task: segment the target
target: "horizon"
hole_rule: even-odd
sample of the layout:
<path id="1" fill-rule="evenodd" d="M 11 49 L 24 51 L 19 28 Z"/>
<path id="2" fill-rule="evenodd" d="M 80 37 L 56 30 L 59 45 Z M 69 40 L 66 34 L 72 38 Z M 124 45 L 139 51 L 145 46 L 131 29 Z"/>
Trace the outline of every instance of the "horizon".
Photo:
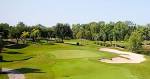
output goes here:
<path id="1" fill-rule="evenodd" d="M 145 25 L 150 23 L 150 17 L 148 17 L 150 13 L 150 10 L 147 8 L 150 7 L 149 3 L 150 1 L 148 0 L 144 0 L 140 1 L 134 0 L 130 1 L 130 0 L 123 1 L 115 0 L 84 0 L 80 1 L 80 0 L 73 1 L 65 0 L 61 1 L 57 0 L 38 0 L 40 1 L 32 0 L 12 0 L 14 1 L 6 0 L 2 0 L 0 4 L 0 10 L 1 8 L 0 17 L 0 22 L 3 23 L 7 23 L 11 25 L 15 25 L 19 22 L 23 22 L 28 25 L 32 25 L 41 24 L 45 26 L 52 26 L 56 24 L 57 23 L 67 23 L 71 25 L 72 24 L 79 24 L 77 23 L 83 24 L 92 22 L 96 22 L 103 21 L 108 22 L 113 21 L 111 22 L 124 21 L 131 21 L 139 25 Z"/>

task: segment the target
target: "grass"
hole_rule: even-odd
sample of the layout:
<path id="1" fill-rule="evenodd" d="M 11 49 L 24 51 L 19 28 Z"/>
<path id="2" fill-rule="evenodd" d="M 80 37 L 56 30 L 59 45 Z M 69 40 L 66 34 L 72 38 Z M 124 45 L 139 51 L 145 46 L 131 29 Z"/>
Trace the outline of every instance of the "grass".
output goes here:
<path id="1" fill-rule="evenodd" d="M 8 76 L 5 74 L 0 74 L 0 79 L 8 79 Z"/>
<path id="2" fill-rule="evenodd" d="M 83 58 L 94 57 L 98 57 L 101 55 L 94 53 L 90 53 L 93 51 L 81 50 L 55 50 L 57 51 L 53 51 L 52 53 L 56 58 L 57 59 L 68 59 L 79 58 Z"/>
<path id="3" fill-rule="evenodd" d="M 77 41 L 81 41 L 79 40 L 68 40 L 64 42 L 66 43 L 64 44 L 59 43 L 51 44 L 30 44 L 29 46 L 22 48 L 19 49 L 5 48 L 3 52 L 3 55 L 5 62 L 0 63 L 2 67 L 13 69 L 17 70 L 25 74 L 26 79 L 150 79 L 150 57 L 146 55 L 147 61 L 139 64 L 109 64 L 98 61 L 99 58 L 111 58 L 119 55 L 104 52 L 100 52 L 98 49 L 100 48 L 91 41 L 82 42 L 83 46 L 78 46 L 74 45 Z M 0 75 L 0 79 L 7 79 L 6 75 Z"/>
<path id="4" fill-rule="evenodd" d="M 78 60 L 77 62 L 77 60 L 61 61 L 53 66 L 53 69 L 55 72 L 56 79 L 133 79 L 132 76 L 132 74 L 130 73 L 131 72 L 123 68 L 110 65 L 106 65 L 105 63 L 99 63 L 95 61 L 95 62 L 91 60 L 83 59 L 82 60 Z M 66 72 L 61 72 L 64 71 Z"/>

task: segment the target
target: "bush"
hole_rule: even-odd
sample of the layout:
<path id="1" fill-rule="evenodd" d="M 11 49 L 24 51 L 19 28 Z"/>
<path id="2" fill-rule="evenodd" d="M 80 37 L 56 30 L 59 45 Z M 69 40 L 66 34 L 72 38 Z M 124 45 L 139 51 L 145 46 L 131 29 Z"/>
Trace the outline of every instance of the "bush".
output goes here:
<path id="1" fill-rule="evenodd" d="M 111 47 L 111 44 L 107 43 L 105 43 L 106 48 L 107 47 Z"/>
<path id="2" fill-rule="evenodd" d="M 80 45 L 78 41 L 76 44 L 78 47 Z"/>
<path id="3" fill-rule="evenodd" d="M 122 45 L 117 44 L 116 46 L 122 48 L 126 48 L 124 47 L 126 46 Z"/>
<path id="4" fill-rule="evenodd" d="M 141 54 L 150 55 L 150 50 L 146 50 L 142 49 L 144 50 L 136 50 L 136 53 Z"/>
<path id="5" fill-rule="evenodd" d="M 142 44 L 143 40 L 142 33 L 138 31 L 135 31 L 134 33 L 133 31 L 128 41 L 128 46 L 129 50 L 132 50 L 130 51 L 136 52 L 136 50 L 138 50 L 142 48 Z"/>
<path id="6" fill-rule="evenodd" d="M 150 45 L 150 43 L 147 43 L 147 45 Z"/>
<path id="7" fill-rule="evenodd" d="M 56 43 L 64 43 L 64 41 L 58 38 L 54 41 L 56 41 Z"/>
<path id="8" fill-rule="evenodd" d="M 56 43 L 64 43 L 64 41 L 56 41 Z"/>

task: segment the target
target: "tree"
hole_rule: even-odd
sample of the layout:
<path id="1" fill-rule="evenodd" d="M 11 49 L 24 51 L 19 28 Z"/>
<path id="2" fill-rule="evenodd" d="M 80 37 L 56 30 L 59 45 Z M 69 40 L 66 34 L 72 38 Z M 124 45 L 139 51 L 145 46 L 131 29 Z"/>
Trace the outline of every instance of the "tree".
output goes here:
<path id="1" fill-rule="evenodd" d="M 85 28 L 85 30 L 89 30 L 91 33 L 91 39 L 89 40 L 95 40 L 95 36 L 97 36 L 100 31 L 100 25 L 99 27 L 98 23 L 94 22 L 92 22 L 87 25 L 85 24 L 87 28 Z M 98 40 L 97 38 L 96 40 Z"/>
<path id="2" fill-rule="evenodd" d="M 106 39 L 107 41 L 107 36 L 108 30 L 107 25 L 103 24 L 101 27 L 100 34 L 101 38 L 105 45 Z"/>
<path id="3" fill-rule="evenodd" d="M 0 62 L 4 61 L 3 60 L 3 58 L 1 54 L 3 47 L 3 43 L 2 36 L 3 32 L 0 32 Z M 2 68 L 0 66 L 0 73 L 2 73 Z"/>
<path id="4" fill-rule="evenodd" d="M 107 36 L 108 42 L 109 40 L 112 47 L 113 36 L 113 33 L 114 23 L 109 22 L 111 23 L 107 24 L 108 31 L 107 29 L 108 38 Z"/>
<path id="5" fill-rule="evenodd" d="M 148 36 L 148 40 L 150 40 L 150 26 L 147 34 Z"/>
<path id="6" fill-rule="evenodd" d="M 10 36 L 11 39 L 16 39 L 16 40 L 17 45 L 20 37 L 20 33 L 19 30 L 15 27 L 11 27 L 9 36 Z"/>
<path id="7" fill-rule="evenodd" d="M 116 41 L 119 40 L 119 41 L 124 40 L 124 38 L 128 30 L 128 28 L 127 24 L 126 24 L 123 22 L 120 21 L 116 23 L 114 27 L 115 37 L 116 35 Z"/>
<path id="8" fill-rule="evenodd" d="M 76 38 L 78 39 L 82 39 L 83 37 L 83 31 L 79 31 L 78 33 L 77 31 Z"/>
<path id="9" fill-rule="evenodd" d="M 2 37 L 4 38 L 8 38 L 9 30 L 9 24 L 5 23 L 0 23 L 0 32 L 3 32 Z"/>
<path id="10" fill-rule="evenodd" d="M 65 37 L 69 38 L 73 38 L 73 33 L 71 29 L 69 24 L 64 24 L 65 29 L 66 33 L 65 31 Z"/>
<path id="11" fill-rule="evenodd" d="M 115 48 L 117 44 L 117 41 L 124 41 L 124 39 L 128 31 L 128 27 L 127 23 L 125 23 L 120 21 L 114 24 L 114 26 L 113 31 L 112 29 L 113 41 L 115 41 Z"/>
<path id="12" fill-rule="evenodd" d="M 20 36 L 21 36 L 22 32 L 26 31 L 26 27 L 27 27 L 23 22 L 19 22 L 16 26 L 16 30 L 17 29 Z"/>
<path id="13" fill-rule="evenodd" d="M 12 38 L 15 38 L 16 40 L 17 45 L 19 41 L 22 34 L 22 32 L 26 31 L 27 30 L 28 30 L 26 25 L 22 22 L 19 22 L 16 26 L 10 27 L 9 31 L 11 32 L 9 34 L 10 38 L 14 39 Z"/>
<path id="14" fill-rule="evenodd" d="M 134 31 L 134 33 L 133 31 L 128 41 L 128 45 L 129 49 L 130 50 L 134 52 L 135 52 L 141 48 L 142 48 L 143 37 L 142 33 L 138 31 Z"/>
<path id="15" fill-rule="evenodd" d="M 55 37 L 54 30 L 53 28 L 47 28 L 48 34 L 48 38 L 51 39 Z"/>
<path id="16" fill-rule="evenodd" d="M 43 38 L 47 38 L 48 36 L 48 31 L 47 27 L 46 27 L 41 24 L 38 24 L 34 26 L 33 29 L 38 29 L 40 32 L 40 37 Z"/>
<path id="17" fill-rule="evenodd" d="M 0 32 L 0 54 L 2 51 L 3 45 L 2 34 L 4 32 Z"/>
<path id="18" fill-rule="evenodd" d="M 31 37 L 33 42 L 35 42 L 38 36 L 39 38 L 40 34 L 40 31 L 37 29 L 33 29 L 31 32 L 30 37 Z"/>
<path id="19" fill-rule="evenodd" d="M 29 35 L 29 32 L 24 31 L 23 33 L 22 31 L 21 40 L 22 38 L 24 45 L 26 43 L 26 39 Z"/>
<path id="20" fill-rule="evenodd" d="M 80 24 L 73 24 L 72 27 L 73 34 L 73 38 L 77 39 L 75 38 L 77 38 L 77 34 L 80 30 L 81 26 Z"/>
<path id="21" fill-rule="evenodd" d="M 58 23 L 54 28 L 56 36 L 61 39 L 61 42 L 63 42 L 64 38 L 67 37 L 72 38 L 73 36 L 72 30 L 71 29 L 69 25 L 67 24 Z"/>

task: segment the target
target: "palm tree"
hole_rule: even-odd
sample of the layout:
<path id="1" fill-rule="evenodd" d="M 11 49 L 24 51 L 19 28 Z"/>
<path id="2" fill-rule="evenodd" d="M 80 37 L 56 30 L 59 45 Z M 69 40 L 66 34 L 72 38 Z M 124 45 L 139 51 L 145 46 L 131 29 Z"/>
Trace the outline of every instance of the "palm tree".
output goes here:
<path id="1" fill-rule="evenodd" d="M 33 29 L 31 32 L 30 37 L 32 38 L 33 42 L 35 42 L 37 37 L 39 37 L 40 31 L 37 29 Z"/>
<path id="2" fill-rule="evenodd" d="M 26 39 L 29 35 L 29 32 L 24 31 L 24 33 L 23 31 L 21 37 L 23 40 L 24 45 L 26 43 Z"/>

